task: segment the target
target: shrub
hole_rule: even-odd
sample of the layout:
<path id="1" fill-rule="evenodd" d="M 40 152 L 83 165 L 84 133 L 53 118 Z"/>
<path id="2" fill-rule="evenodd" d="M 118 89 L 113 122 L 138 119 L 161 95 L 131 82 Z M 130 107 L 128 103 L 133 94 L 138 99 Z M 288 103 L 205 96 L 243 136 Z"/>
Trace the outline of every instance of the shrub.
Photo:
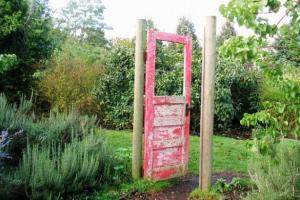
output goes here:
<path id="1" fill-rule="evenodd" d="M 300 184 L 299 174 L 300 172 L 300 163 L 299 159 L 300 155 L 300 144 L 292 143 L 294 144 L 289 146 L 285 145 L 279 145 L 277 148 L 277 153 L 275 157 L 268 155 L 263 155 L 257 152 L 253 154 L 252 160 L 250 158 L 249 169 L 250 176 L 256 185 L 257 189 L 250 193 L 247 199 L 287 199 L 295 199 L 299 198 Z"/>
<path id="2" fill-rule="evenodd" d="M 270 88 L 262 93 L 263 102 L 262 104 L 262 108 L 259 112 L 252 114 L 245 114 L 243 119 L 241 120 L 241 124 L 250 127 L 254 127 L 254 135 L 256 139 L 254 142 L 256 148 L 262 153 L 274 153 L 274 145 L 281 141 L 279 140 L 284 137 L 289 137 L 298 139 L 300 134 L 300 103 L 299 99 L 300 95 L 300 83 L 299 78 L 300 72 L 299 68 L 287 64 L 283 67 L 277 65 L 275 69 L 269 68 L 264 69 L 264 88 L 270 85 Z"/>
<path id="3" fill-rule="evenodd" d="M 238 124 L 242 117 L 244 112 L 252 113 L 256 112 L 259 107 L 260 102 L 259 99 L 259 73 L 254 69 L 249 69 L 237 62 L 234 62 L 231 60 L 222 59 L 218 61 L 216 72 L 216 82 L 215 89 L 216 87 L 215 102 L 215 128 L 219 130 L 226 130 L 234 125 Z"/>
<path id="4" fill-rule="evenodd" d="M 26 142 L 26 130 L 29 130 L 33 123 L 33 119 L 29 116 L 32 103 L 31 100 L 27 101 L 23 96 L 20 101 L 19 105 L 15 104 L 10 104 L 4 94 L 0 94 L 0 120 L 1 142 L 1 146 L 0 150 L 2 155 L 6 155 L 10 158 L 3 161 L 16 161 L 20 158 L 22 151 L 25 146 Z"/>
<path id="5" fill-rule="evenodd" d="M 82 116 L 77 112 L 72 110 L 69 112 L 60 113 L 56 112 L 50 112 L 49 118 L 44 118 L 37 122 L 32 124 L 32 126 L 30 127 L 28 135 L 31 142 L 36 142 L 47 143 L 51 142 L 60 143 L 58 142 L 68 143 L 70 140 L 72 135 L 76 137 L 83 137 L 89 134 L 90 131 L 96 128 L 96 117 L 94 116 L 91 117 L 87 116 Z"/>
<path id="6" fill-rule="evenodd" d="M 94 93 L 100 103 L 103 110 L 103 118 L 99 120 L 101 120 L 101 124 L 108 128 L 112 128 L 121 129 L 131 128 L 132 124 L 133 106 L 133 97 L 134 75 L 134 44 L 130 40 L 122 39 L 113 41 L 112 46 L 108 54 L 107 62 L 105 66 L 105 74 L 99 78 L 96 85 L 95 84 Z"/>
<path id="7" fill-rule="evenodd" d="M 32 106 L 32 102 L 31 100 L 27 100 L 26 101 L 24 97 L 21 98 L 19 105 L 15 104 L 10 104 L 4 94 L 0 94 L 0 130 L 7 130 L 13 132 L 18 131 L 24 128 L 24 127 L 28 127 L 31 122 L 32 124 L 32 120 L 29 116 L 28 118 L 29 110 L 30 112 Z"/>
<path id="8" fill-rule="evenodd" d="M 63 113 L 51 112 L 49 117 L 38 120 L 34 120 L 34 115 L 30 112 L 32 104 L 31 100 L 26 100 L 23 97 L 18 105 L 9 103 L 6 98 L 2 93 L 0 96 L 0 131 L 4 131 L 7 135 L 6 137 L 10 143 L 1 148 L 1 153 L 5 152 L 11 154 L 13 159 L 18 160 L 21 156 L 22 151 L 26 146 L 26 140 L 28 139 L 30 143 L 49 143 L 69 142 L 72 135 L 78 137 L 82 137 L 88 134 L 93 129 L 96 127 L 96 117 L 80 116 L 76 111 L 71 111 L 68 113 Z"/>
<path id="9" fill-rule="evenodd" d="M 112 44 L 107 60 L 106 67 L 106 73 L 98 79 L 94 92 L 95 95 L 100 102 L 103 113 L 102 125 L 108 128 L 126 129 L 132 128 L 133 104 L 134 68 L 134 43 L 130 40 L 115 40 Z M 234 124 L 239 124 L 244 112 L 255 112 L 259 106 L 258 78 L 258 73 L 253 69 L 246 68 L 240 64 L 229 60 L 222 60 L 217 63 L 216 75 L 215 124 L 215 128 L 221 130 L 228 129 Z M 183 72 L 182 68 L 183 57 L 182 46 L 175 45 L 171 44 L 167 45 L 163 43 L 157 42 L 156 77 L 156 82 L 155 91 L 156 95 L 178 95 L 182 94 Z M 199 61 L 193 63 L 192 90 L 191 131 L 199 131 L 200 95 L 200 86 L 201 72 L 197 65 Z"/>
<path id="10" fill-rule="evenodd" d="M 113 153 L 103 138 L 99 136 L 89 135 L 81 141 L 77 138 L 73 138 L 70 144 L 56 146 L 52 144 L 45 146 L 36 145 L 30 146 L 24 152 L 20 168 L 20 175 L 26 186 L 28 195 L 33 199 L 53 199 L 68 193 L 74 193 L 82 191 L 85 189 L 90 189 L 102 183 L 112 182 L 114 162 Z"/>
<path id="11" fill-rule="evenodd" d="M 66 41 L 61 50 L 56 51 L 50 60 L 49 67 L 46 71 L 35 75 L 40 79 L 39 84 L 40 97 L 44 102 L 49 102 L 53 110 L 54 109 L 64 112 L 68 111 L 73 108 L 83 114 L 99 114 L 100 116 L 101 110 L 100 105 L 92 94 L 93 87 L 97 78 L 103 74 L 103 67 L 105 56 L 105 50 L 98 47 L 87 45 L 83 45 L 80 43 L 70 39 Z"/>

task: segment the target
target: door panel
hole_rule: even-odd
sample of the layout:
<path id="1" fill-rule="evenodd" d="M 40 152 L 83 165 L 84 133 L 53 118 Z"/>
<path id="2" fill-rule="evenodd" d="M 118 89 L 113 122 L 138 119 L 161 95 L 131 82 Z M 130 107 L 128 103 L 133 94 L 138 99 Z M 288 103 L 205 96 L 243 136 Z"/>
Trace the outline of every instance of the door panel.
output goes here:
<path id="1" fill-rule="evenodd" d="M 151 180 L 161 180 L 184 175 L 187 173 L 188 157 L 189 133 L 190 115 L 189 111 L 191 96 L 191 57 L 192 53 L 191 42 L 191 38 L 189 37 L 172 34 L 149 31 L 148 36 L 146 74 L 145 103 L 145 136 L 144 141 L 145 145 L 144 152 L 144 178 Z M 183 96 L 155 96 L 154 92 L 155 82 L 155 66 L 156 40 L 160 40 L 184 44 L 184 77 L 182 77 L 184 80 Z"/>

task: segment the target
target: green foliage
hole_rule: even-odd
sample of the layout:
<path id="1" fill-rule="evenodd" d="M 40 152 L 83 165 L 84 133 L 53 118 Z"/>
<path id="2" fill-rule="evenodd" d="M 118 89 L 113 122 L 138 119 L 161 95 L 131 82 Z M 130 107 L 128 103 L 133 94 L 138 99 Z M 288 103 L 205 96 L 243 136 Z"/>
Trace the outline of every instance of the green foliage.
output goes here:
<path id="1" fill-rule="evenodd" d="M 117 128 L 122 129 L 131 127 L 132 118 L 133 114 L 133 96 L 134 74 L 134 44 L 129 40 L 124 39 L 122 40 L 116 40 L 112 42 L 112 46 L 107 56 L 107 62 L 105 66 L 105 75 L 99 78 L 96 85 L 95 84 L 94 93 L 100 103 L 103 110 L 103 114 L 102 123 L 105 127 L 112 128 Z"/>
<path id="2" fill-rule="evenodd" d="M 262 96 L 263 101 L 261 110 L 255 114 L 246 114 L 240 124 L 255 128 L 254 135 L 253 147 L 261 153 L 267 153 L 274 156 L 275 152 L 275 145 L 279 142 L 282 137 L 289 137 L 298 138 L 300 131 L 298 120 L 299 116 L 299 72 L 296 68 L 298 64 L 298 45 L 300 26 L 299 27 L 300 17 L 300 11 L 299 2 L 287 0 L 283 2 L 277 0 L 257 1 L 250 1 L 232 0 L 226 5 L 221 5 L 220 10 L 225 17 L 232 21 L 236 21 L 240 24 L 255 31 L 256 35 L 247 38 L 239 37 L 233 38 L 225 43 L 222 48 L 221 54 L 246 62 L 251 62 L 263 71 L 264 77 L 262 87 Z M 280 8 L 285 9 L 285 15 L 281 17 L 277 24 L 270 24 L 267 18 L 262 18 L 260 13 L 268 10 L 269 14 L 277 13 Z M 279 38 L 275 44 L 275 52 L 272 48 L 273 46 L 268 43 L 267 36 Z M 287 16 L 289 24 L 281 24 L 281 22 Z"/>
<path id="3" fill-rule="evenodd" d="M 92 130 L 96 127 L 96 117 L 81 116 L 80 114 L 74 111 L 71 111 L 67 113 L 63 113 L 51 112 L 48 118 L 42 119 L 36 123 L 31 124 L 30 128 L 28 132 L 28 137 L 32 142 L 45 143 L 53 142 L 57 143 L 62 142 L 66 143 L 70 141 L 72 135 L 78 137 L 84 137 Z"/>
<path id="4" fill-rule="evenodd" d="M 106 65 L 105 74 L 99 79 L 94 92 L 100 102 L 103 113 L 102 123 L 105 127 L 121 129 L 131 128 L 132 124 L 133 108 L 134 62 L 134 45 L 132 41 L 128 40 L 117 40 L 112 43 L 111 51 L 109 51 Z M 255 112 L 258 107 L 259 102 L 257 84 L 258 78 L 254 70 L 248 69 L 235 62 L 222 58 L 218 63 L 216 71 L 216 107 L 215 118 L 216 120 L 215 127 L 220 130 L 228 129 L 235 122 L 239 122 L 244 112 Z M 183 91 L 183 50 L 182 45 L 157 43 L 156 74 L 155 95 L 181 95 Z M 192 77 L 192 94 L 191 129 L 196 132 L 199 128 L 200 98 L 200 80 L 201 74 L 200 70 L 194 69 Z M 196 48 L 193 57 L 193 66 L 199 66 L 200 62 L 199 47 Z"/>
<path id="5" fill-rule="evenodd" d="M 9 70 L 14 67 L 17 63 L 17 59 L 16 55 L 12 54 L 0 54 L 0 74 L 1 74 Z"/>
<path id="6" fill-rule="evenodd" d="M 299 171 L 300 164 L 299 160 L 300 152 L 300 148 L 299 144 L 295 144 L 288 147 L 283 145 L 278 146 L 277 153 L 275 157 L 267 155 L 262 155 L 258 153 L 254 153 L 252 159 L 250 160 L 249 167 L 250 176 L 256 185 L 257 189 L 250 193 L 246 199 L 272 199 L 276 200 L 283 199 L 298 199 L 299 197 L 300 186 Z"/>
<path id="7" fill-rule="evenodd" d="M 232 23 L 228 21 L 227 20 L 225 24 L 223 24 L 222 29 L 220 33 L 217 37 L 217 46 L 221 46 L 224 42 L 232 37 L 236 36 L 236 32 Z"/>
<path id="8" fill-rule="evenodd" d="M 239 59 L 243 59 L 248 61 L 253 61 L 264 60 L 263 55 L 269 47 L 275 47 L 275 54 L 277 58 L 293 61 L 299 64 L 299 48 L 300 14 L 299 16 L 300 10 L 299 2 L 288 0 L 285 1 L 273 0 L 255 1 L 249 0 L 232 0 L 226 5 L 220 5 L 220 11 L 224 17 L 233 22 L 237 21 L 239 25 L 244 26 L 255 31 L 256 36 L 251 36 L 247 38 L 240 37 L 234 38 L 230 41 L 229 40 L 223 50 L 225 56 L 234 56 L 235 53 Z M 284 9 L 285 13 L 276 24 L 270 24 L 267 15 L 277 13 L 279 9 Z M 268 45 L 267 36 L 271 37 L 276 36 L 276 41 L 275 45 Z M 281 23 L 284 18 L 288 18 L 289 22 L 288 24 Z"/>
<path id="9" fill-rule="evenodd" d="M 81 42 L 85 42 L 97 46 L 104 46 L 107 42 L 104 36 L 104 29 L 107 28 L 105 23 L 103 21 L 103 12 L 105 8 L 102 3 L 102 0 L 88 0 L 90 1 L 82 0 L 71 0 L 66 7 L 62 9 L 62 14 L 57 18 L 57 23 L 60 29 L 67 33 L 70 36 L 77 39 Z"/>
<path id="10" fill-rule="evenodd" d="M 0 21 L 1 30 L 0 33 L 0 39 L 1 39 L 6 36 L 17 30 L 22 24 L 22 18 L 24 15 L 26 11 L 26 3 L 28 3 L 24 0 L 10 0 L 12 1 L 1 0 L 0 3 L 0 9 L 1 11 L 0 16 L 1 14 Z"/>
<path id="11" fill-rule="evenodd" d="M 128 180 L 128 178 L 132 175 L 130 174 L 131 170 L 131 165 L 132 153 L 132 149 L 130 148 L 123 148 L 119 147 L 121 148 L 117 148 L 114 153 L 114 158 L 117 162 L 118 163 L 114 166 L 115 174 L 113 177 L 113 180 L 117 183 L 121 183 L 121 181 Z"/>
<path id="12" fill-rule="evenodd" d="M 32 105 L 32 101 L 30 100 L 25 100 L 25 98 L 22 98 L 19 105 L 15 104 L 10 104 L 4 94 L 0 94 L 0 130 L 6 130 L 14 132 L 20 130 L 24 127 L 28 127 L 29 125 L 28 124 L 32 123 L 32 119 L 29 117 L 27 115 L 31 109 Z"/>
<path id="13" fill-rule="evenodd" d="M 111 182 L 112 168 L 114 162 L 112 152 L 103 138 L 99 136 L 89 135 L 81 141 L 75 138 L 73 138 L 70 144 L 67 144 L 63 147 L 54 145 L 40 146 L 39 145 L 29 146 L 25 152 L 24 152 L 20 168 L 20 174 L 25 184 L 28 193 L 31 199 L 52 199 L 60 197 L 62 194 L 72 192 L 79 192 L 87 188 L 95 187 L 99 183 Z"/>
<path id="14" fill-rule="evenodd" d="M 30 128 L 33 123 L 33 119 L 29 116 L 32 103 L 33 102 L 25 100 L 25 98 L 22 98 L 19 105 L 15 104 L 10 104 L 4 94 L 0 94 L 0 131 L 5 131 L 9 134 L 7 136 L 9 140 L 7 145 L 1 149 L 1 152 L 7 153 L 11 156 L 14 161 L 17 161 L 20 157 L 23 149 L 26 143 L 25 135 L 26 131 L 30 129 Z M 15 135 L 17 132 L 22 133 L 15 136 Z"/>
<path id="15" fill-rule="evenodd" d="M 8 146 L 5 151 L 12 154 L 15 159 L 19 158 L 23 150 L 26 146 L 26 142 L 27 138 L 31 143 L 44 143 L 51 142 L 49 143 L 69 142 L 72 135 L 78 137 L 82 137 L 88 134 L 91 130 L 95 128 L 96 124 L 96 118 L 94 117 L 81 116 L 77 113 L 73 111 L 68 113 L 56 113 L 52 112 L 48 118 L 43 118 L 37 121 L 34 118 L 31 112 L 32 101 L 28 101 L 23 98 L 18 106 L 15 104 L 9 104 L 6 98 L 3 94 L 0 97 L 0 130 L 6 130 L 11 135 L 19 131 L 23 133 L 20 137 L 16 137 Z"/>
<path id="16" fill-rule="evenodd" d="M 290 19 L 289 23 L 288 24 L 284 24 L 280 27 L 278 36 L 276 39 L 275 45 L 276 53 L 275 52 L 276 57 L 280 59 L 284 59 L 294 63 L 299 66 L 300 62 L 300 36 L 299 38 L 300 30 L 300 8 L 299 3 L 292 1 L 286 1 L 284 5 L 285 6 L 287 11 L 288 11 L 287 15 Z"/>
<path id="17" fill-rule="evenodd" d="M 217 180 L 217 182 L 213 186 L 212 190 L 213 190 L 218 193 L 220 193 L 224 195 L 230 195 L 230 194 L 234 196 L 238 195 L 240 197 L 244 195 L 245 195 L 245 193 L 252 189 L 253 185 L 254 186 L 252 182 L 249 182 L 251 181 L 247 179 L 243 179 L 234 177 L 231 181 L 230 183 L 225 183 L 227 182 L 223 179 L 222 178 Z"/>
<path id="18" fill-rule="evenodd" d="M 242 26 L 253 29 L 255 32 L 263 37 L 265 37 L 268 35 L 272 36 L 276 33 L 277 29 L 277 25 L 272 25 L 268 23 L 268 19 L 260 16 L 259 15 L 260 12 L 263 12 L 264 8 L 268 8 L 270 13 L 275 13 L 280 9 L 281 4 L 279 0 L 265 0 L 261 1 L 245 0 L 232 0 L 226 5 L 220 5 L 220 11 L 225 17 L 231 21 L 236 21 Z"/>
<path id="19" fill-rule="evenodd" d="M 216 129 L 221 130 L 225 130 L 229 128 L 234 124 L 239 121 L 243 117 L 243 113 L 248 112 L 252 113 L 257 111 L 259 104 L 259 93 L 258 88 L 259 74 L 255 70 L 246 68 L 242 65 L 229 59 L 219 59 L 216 70 L 216 78 L 215 111 L 215 125 Z"/>
<path id="20" fill-rule="evenodd" d="M 51 18 L 45 0 L 35 0 L 31 1 L 17 0 L 0 0 L 0 23 L 1 27 L 0 36 L 0 42 L 1 46 L 0 51 L 1 58 L 0 89 L 1 92 L 5 92 L 9 99 L 17 101 L 20 97 L 22 93 L 28 95 L 32 92 L 30 88 L 34 85 L 32 74 L 45 62 L 43 61 L 49 57 L 56 45 L 52 32 L 52 25 Z M 4 55 L 13 55 L 11 56 L 6 56 Z"/>
<path id="21" fill-rule="evenodd" d="M 200 189 L 196 189 L 193 191 L 192 192 L 189 197 L 189 200 L 218 200 L 222 199 L 222 196 L 218 193 L 217 193 L 214 191 L 201 191 Z"/>
<path id="22" fill-rule="evenodd" d="M 73 39 L 67 39 L 63 45 L 61 50 L 56 51 L 49 63 L 49 67 L 44 71 L 34 74 L 40 79 L 39 84 L 39 92 L 41 102 L 49 102 L 52 108 L 56 110 L 66 112 L 73 108 L 82 114 L 97 115 L 101 118 L 101 109 L 99 104 L 96 100 L 92 93 L 96 81 L 103 73 L 103 64 L 105 59 L 106 51 L 102 48 L 80 43 Z"/>
<path id="23" fill-rule="evenodd" d="M 274 153 L 274 144 L 278 143 L 282 137 L 292 137 L 297 139 L 300 134 L 300 111 L 299 113 L 300 106 L 299 102 L 300 92 L 300 84 L 299 77 L 300 73 L 299 69 L 292 66 L 288 67 L 284 68 L 279 67 L 275 70 L 265 70 L 265 76 L 264 80 L 265 88 L 269 86 L 272 88 L 271 92 L 267 89 L 267 94 L 263 95 L 264 99 L 262 110 L 254 114 L 245 114 L 244 118 L 240 121 L 242 125 L 256 127 L 255 136 L 257 140 L 254 140 L 255 147 L 262 153 Z"/>
<path id="24" fill-rule="evenodd" d="M 224 43 L 220 48 L 220 56 L 225 59 L 225 58 L 229 58 L 237 60 L 243 63 L 250 62 L 251 62 L 258 58 L 262 56 L 262 53 L 259 48 L 262 46 L 262 42 L 261 38 L 253 36 L 247 37 L 239 36 L 235 36 L 237 37 L 232 37 L 226 41 Z"/>
<path id="25" fill-rule="evenodd" d="M 191 127 L 195 134 L 200 128 L 200 123 L 199 125 L 200 118 L 199 118 L 201 98 L 200 92 L 201 84 L 201 69 L 200 69 L 196 66 L 201 66 L 202 52 L 202 48 L 196 34 L 195 30 L 194 25 L 192 22 L 185 18 L 180 18 L 178 22 L 178 24 L 176 28 L 176 33 L 178 34 L 187 35 L 191 37 L 192 39 L 192 76 L 191 107 Z M 176 62 L 182 62 L 183 64 L 183 48 L 176 50 L 178 56 L 178 52 L 181 57 L 178 57 L 181 59 Z M 171 57 L 167 62 L 172 63 L 173 58 Z M 173 51 L 171 55 L 174 55 Z"/>

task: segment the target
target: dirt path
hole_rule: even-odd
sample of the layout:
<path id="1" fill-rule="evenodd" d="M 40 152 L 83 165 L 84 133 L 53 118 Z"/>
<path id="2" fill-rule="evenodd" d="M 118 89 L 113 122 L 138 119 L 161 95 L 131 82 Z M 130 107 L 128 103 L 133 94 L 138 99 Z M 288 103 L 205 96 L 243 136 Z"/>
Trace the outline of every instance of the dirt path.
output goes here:
<path id="1" fill-rule="evenodd" d="M 124 200 L 130 200 L 128 199 L 137 200 L 184 200 L 188 199 L 189 194 L 196 188 L 198 187 L 199 183 L 199 177 L 197 176 L 188 176 L 182 178 L 175 184 L 162 190 L 163 191 L 152 193 L 133 193 L 129 196 L 131 197 L 123 198 L 121 199 Z M 226 180 L 226 182 L 231 182 L 231 180 L 235 177 L 246 177 L 242 174 L 229 172 L 222 172 L 218 173 L 214 173 L 212 178 L 213 185 L 218 179 L 222 178 Z"/>

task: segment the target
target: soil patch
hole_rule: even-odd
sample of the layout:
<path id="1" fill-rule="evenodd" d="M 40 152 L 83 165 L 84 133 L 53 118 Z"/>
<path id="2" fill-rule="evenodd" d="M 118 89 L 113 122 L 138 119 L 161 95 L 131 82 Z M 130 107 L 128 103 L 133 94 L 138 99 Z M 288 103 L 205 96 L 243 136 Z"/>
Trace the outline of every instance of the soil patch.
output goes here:
<path id="1" fill-rule="evenodd" d="M 181 178 L 173 185 L 164 189 L 164 190 L 158 192 L 140 193 L 136 192 L 132 192 L 129 196 L 120 198 L 120 200 L 174 200 L 187 200 L 189 195 L 194 189 L 198 187 L 199 183 L 199 176 L 187 176 L 182 178 Z M 246 177 L 244 174 L 231 172 L 221 172 L 217 173 L 213 173 L 212 179 L 213 185 L 218 179 L 223 178 L 227 182 L 229 183 L 235 177 L 245 178 Z"/>
<path id="2" fill-rule="evenodd" d="M 224 136 L 232 138 L 241 140 L 250 139 L 252 135 L 251 130 L 249 128 L 241 127 L 236 127 L 232 128 L 222 133 L 221 135 Z"/>

